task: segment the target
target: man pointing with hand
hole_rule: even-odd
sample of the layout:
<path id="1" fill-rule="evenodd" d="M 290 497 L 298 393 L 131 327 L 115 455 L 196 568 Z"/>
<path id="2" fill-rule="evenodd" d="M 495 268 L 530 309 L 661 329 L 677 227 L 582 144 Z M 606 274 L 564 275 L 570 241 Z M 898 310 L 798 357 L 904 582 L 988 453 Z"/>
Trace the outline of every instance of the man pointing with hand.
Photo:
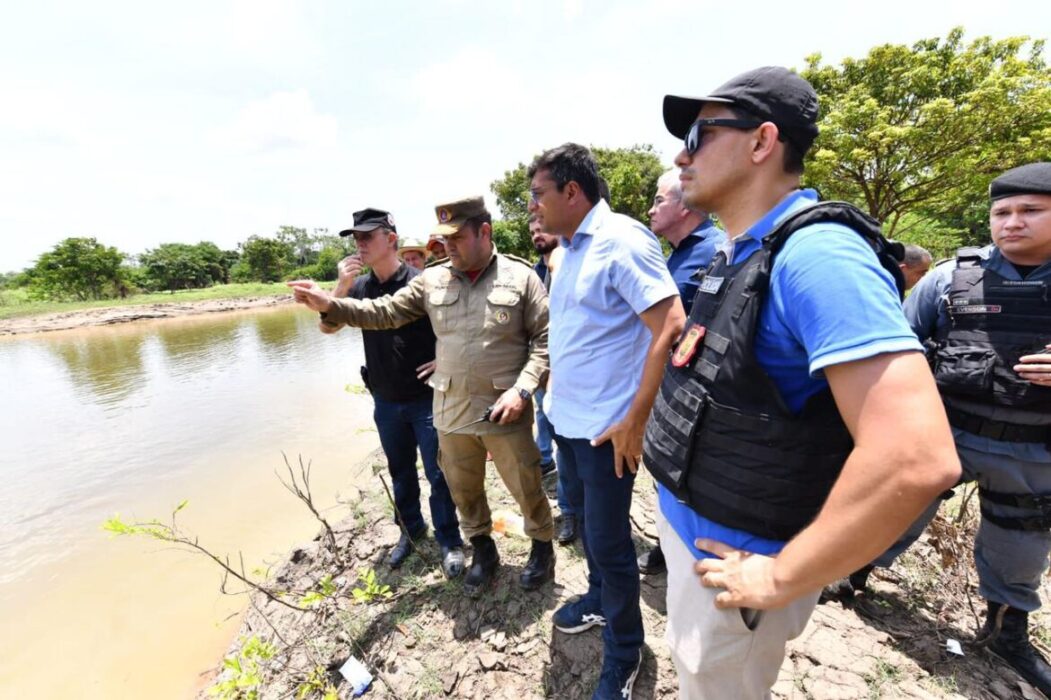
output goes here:
<path id="1" fill-rule="evenodd" d="M 491 536 L 492 518 L 484 488 L 487 450 L 491 454 L 502 479 L 521 509 L 527 535 L 533 539 L 531 553 L 518 581 L 523 589 L 535 589 L 554 577 L 553 526 L 551 510 L 541 485 L 540 456 L 532 435 L 532 396 L 547 371 L 548 304 L 546 291 L 529 262 L 498 253 L 492 241 L 491 217 L 480 196 L 438 205 L 436 234 L 443 238 L 449 261 L 429 267 L 394 294 L 370 300 L 335 299 L 311 281 L 290 282 L 296 300 L 321 314 L 323 324 L 335 330 L 347 324 L 366 329 L 396 328 L 427 316 L 436 336 L 436 367 L 428 382 L 434 390 L 434 424 L 439 436 L 439 463 L 460 516 L 460 525 L 473 546 L 473 558 L 464 580 L 464 591 L 475 596 L 492 580 L 500 560 Z M 480 420 L 490 408 L 489 420 Z"/>

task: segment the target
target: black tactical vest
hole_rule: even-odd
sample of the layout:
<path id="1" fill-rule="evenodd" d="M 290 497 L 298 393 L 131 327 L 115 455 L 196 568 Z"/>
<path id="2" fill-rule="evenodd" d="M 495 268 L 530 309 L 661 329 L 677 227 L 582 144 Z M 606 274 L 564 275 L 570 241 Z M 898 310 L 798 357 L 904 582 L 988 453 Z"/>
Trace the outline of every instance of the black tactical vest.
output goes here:
<path id="1" fill-rule="evenodd" d="M 1000 421 L 1028 425 L 1051 425 L 1051 388 L 1038 386 L 1020 378 L 1013 368 L 1023 355 L 1040 353 L 1051 339 L 1051 285 L 1046 281 L 1009 280 L 982 266 L 978 248 L 961 248 L 957 253 L 957 266 L 953 272 L 947 307 L 951 322 L 937 331 L 932 356 L 932 369 L 942 397 L 950 409 L 974 412 L 980 408 L 974 404 L 996 407 L 995 418 Z"/>
<path id="2" fill-rule="evenodd" d="M 763 239 L 761 249 L 734 266 L 721 251 L 702 275 L 687 325 L 671 357 L 645 431 L 643 460 L 653 476 L 679 499 L 707 519 L 769 539 L 788 540 L 806 526 L 819 511 L 854 445 L 828 389 L 810 398 L 800 414 L 790 412 L 778 390 L 754 357 L 755 332 L 775 256 L 794 231 L 816 222 L 842 223 L 865 237 L 902 290 L 905 284 L 898 264 L 904 255 L 900 244 L 891 244 L 881 235 L 878 223 L 847 203 L 822 202 L 793 214 Z"/>

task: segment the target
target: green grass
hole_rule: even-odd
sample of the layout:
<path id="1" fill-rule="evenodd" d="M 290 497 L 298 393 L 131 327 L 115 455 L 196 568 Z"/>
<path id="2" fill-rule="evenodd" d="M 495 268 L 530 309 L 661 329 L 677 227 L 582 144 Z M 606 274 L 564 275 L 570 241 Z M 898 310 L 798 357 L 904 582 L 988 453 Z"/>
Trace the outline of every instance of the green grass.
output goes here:
<path id="1" fill-rule="evenodd" d="M 231 299 L 261 296 L 275 296 L 289 293 L 284 282 L 278 283 L 246 283 L 219 285 L 202 289 L 176 291 L 175 293 L 163 292 L 132 295 L 124 299 L 112 299 L 75 302 L 59 302 L 35 301 L 28 299 L 24 289 L 0 290 L 0 320 L 37 315 L 93 309 L 163 303 L 179 303 L 221 299 Z"/>

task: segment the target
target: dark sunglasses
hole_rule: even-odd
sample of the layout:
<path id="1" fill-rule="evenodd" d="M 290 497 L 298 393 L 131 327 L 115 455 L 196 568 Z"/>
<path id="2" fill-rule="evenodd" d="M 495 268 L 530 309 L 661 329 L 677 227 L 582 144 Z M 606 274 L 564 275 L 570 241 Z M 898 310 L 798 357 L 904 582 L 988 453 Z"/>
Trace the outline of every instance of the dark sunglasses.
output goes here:
<path id="1" fill-rule="evenodd" d="M 684 139 L 684 146 L 688 155 L 693 156 L 703 145 L 704 132 L 701 130 L 707 127 L 724 127 L 742 130 L 748 130 L 757 128 L 762 125 L 763 121 L 744 119 L 716 118 L 703 118 L 695 121 L 691 126 Z"/>
<path id="2" fill-rule="evenodd" d="M 371 231 L 363 232 L 356 231 L 352 233 L 353 237 L 356 242 L 367 242 L 371 240 L 375 234 L 374 230 Z"/>

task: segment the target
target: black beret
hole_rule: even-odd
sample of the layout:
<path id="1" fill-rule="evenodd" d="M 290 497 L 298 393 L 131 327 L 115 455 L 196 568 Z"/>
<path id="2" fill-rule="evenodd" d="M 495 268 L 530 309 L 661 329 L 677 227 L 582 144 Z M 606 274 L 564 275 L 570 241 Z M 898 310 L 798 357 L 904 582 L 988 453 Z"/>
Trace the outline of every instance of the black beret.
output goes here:
<path id="1" fill-rule="evenodd" d="M 1010 170 L 993 180 L 989 189 L 990 199 L 994 201 L 1003 198 L 1017 195 L 1030 194 L 1036 194 L 1051 195 L 1051 162 L 1039 162 L 1021 166 Z"/>

